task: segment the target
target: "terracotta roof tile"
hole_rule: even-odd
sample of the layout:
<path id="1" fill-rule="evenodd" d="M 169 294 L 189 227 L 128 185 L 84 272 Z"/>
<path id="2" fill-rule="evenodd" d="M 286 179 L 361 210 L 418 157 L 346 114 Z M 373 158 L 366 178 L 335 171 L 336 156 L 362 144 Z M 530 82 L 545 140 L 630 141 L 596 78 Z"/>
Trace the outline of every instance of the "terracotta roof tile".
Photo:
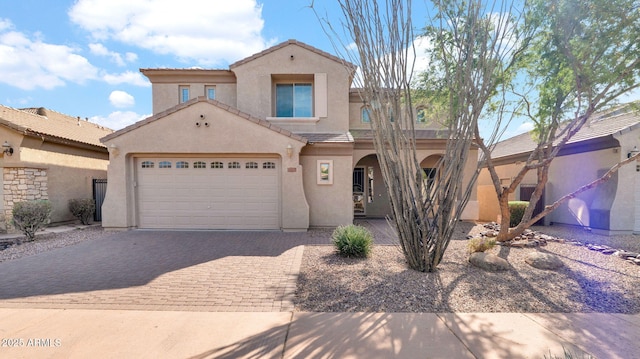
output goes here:
<path id="1" fill-rule="evenodd" d="M 285 47 L 289 45 L 297 45 L 308 50 L 330 59 L 334 61 L 338 62 L 347 66 L 354 70 L 355 70 L 357 66 L 343 59 L 326 52 L 314 47 L 304 43 L 296 40 L 290 39 L 290 40 L 280 43 L 248 57 L 238 61 L 230 65 L 229 68 L 232 69 L 236 67 L 249 62 L 258 58 L 266 55 L 277 50 Z"/>
<path id="2" fill-rule="evenodd" d="M 448 138 L 448 130 L 444 129 L 415 129 L 415 135 L 417 140 L 440 139 L 444 140 Z M 372 130 L 350 130 L 351 133 L 356 141 L 361 140 L 371 140 L 373 137 Z"/>
<path id="3" fill-rule="evenodd" d="M 113 132 L 112 130 L 91 122 L 59 113 L 45 108 L 36 108 L 16 109 L 0 105 L 0 124 L 25 134 L 40 135 L 49 136 L 63 140 L 96 146 L 105 147 L 100 141 L 100 138 Z"/>
<path id="4" fill-rule="evenodd" d="M 621 105 L 615 109 L 597 114 L 584 125 L 581 129 L 567 144 L 572 144 L 580 142 L 609 136 L 622 131 L 640 126 L 640 113 L 631 109 L 628 105 Z M 535 149 L 536 144 L 532 137 L 531 131 L 502 141 L 497 144 L 492 153 L 492 158 L 496 159 L 514 155 L 527 153 Z"/>
<path id="5" fill-rule="evenodd" d="M 307 139 L 309 143 L 350 143 L 354 142 L 353 136 L 348 132 L 344 132 L 342 133 L 299 133 L 297 134 Z"/>

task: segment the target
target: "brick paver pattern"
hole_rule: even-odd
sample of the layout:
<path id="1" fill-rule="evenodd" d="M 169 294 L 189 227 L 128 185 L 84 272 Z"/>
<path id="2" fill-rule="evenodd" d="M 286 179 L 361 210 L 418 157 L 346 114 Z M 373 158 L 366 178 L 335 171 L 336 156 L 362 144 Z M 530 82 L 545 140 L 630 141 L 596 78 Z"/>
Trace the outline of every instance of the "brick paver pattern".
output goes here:
<path id="1" fill-rule="evenodd" d="M 218 311 L 293 311 L 293 300 L 304 247 L 308 244 L 328 244 L 330 232 L 321 230 L 304 233 L 284 233 L 276 231 L 134 231 L 110 233 L 99 239 L 15 260 L 0 263 L 0 307 L 124 309 Z"/>

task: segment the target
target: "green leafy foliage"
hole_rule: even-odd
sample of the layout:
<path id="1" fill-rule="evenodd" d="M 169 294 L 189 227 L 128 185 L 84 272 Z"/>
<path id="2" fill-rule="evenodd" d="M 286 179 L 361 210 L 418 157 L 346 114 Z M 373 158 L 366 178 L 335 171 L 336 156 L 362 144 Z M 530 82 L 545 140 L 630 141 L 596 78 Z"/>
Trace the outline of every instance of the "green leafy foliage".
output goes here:
<path id="1" fill-rule="evenodd" d="M 489 238 L 483 237 L 482 238 L 478 237 L 473 237 L 475 238 L 470 239 L 468 244 L 469 252 L 471 253 L 480 252 L 484 252 L 493 248 L 496 244 L 496 237 Z"/>
<path id="2" fill-rule="evenodd" d="M 332 235 L 332 240 L 335 247 L 339 254 L 348 257 L 368 257 L 372 249 L 373 241 L 373 237 L 369 230 L 361 226 L 353 225 L 348 225 L 346 226 L 340 226 L 335 229 Z"/>
<path id="3" fill-rule="evenodd" d="M 81 221 L 82 225 L 87 225 L 95 212 L 95 201 L 90 198 L 84 198 L 82 199 L 71 199 L 69 202 L 69 209 L 72 214 Z"/>
<path id="4" fill-rule="evenodd" d="M 50 223 L 50 216 L 52 209 L 51 203 L 47 200 L 40 200 L 36 201 L 28 201 L 15 203 L 12 212 L 14 226 L 24 234 L 29 242 L 34 239 L 36 232 Z"/>
<path id="5" fill-rule="evenodd" d="M 518 225 L 521 221 L 524 215 L 524 213 L 529 204 L 529 201 L 509 201 L 508 203 L 510 214 L 510 227 L 514 227 Z"/>

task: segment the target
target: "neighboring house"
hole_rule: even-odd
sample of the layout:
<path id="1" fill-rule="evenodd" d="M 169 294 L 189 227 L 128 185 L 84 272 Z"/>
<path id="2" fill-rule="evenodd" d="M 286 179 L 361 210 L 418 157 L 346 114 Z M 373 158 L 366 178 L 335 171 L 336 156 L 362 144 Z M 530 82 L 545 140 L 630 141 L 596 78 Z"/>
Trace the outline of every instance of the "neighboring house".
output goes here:
<path id="1" fill-rule="evenodd" d="M 640 148 L 640 113 L 634 111 L 628 106 L 624 105 L 610 111 L 594 115 L 560 152 L 558 157 L 551 164 L 543 198 L 538 205 L 537 214 L 546 205 L 550 205 L 559 198 L 600 177 L 616 164 L 625 159 Z M 562 205 L 543 219 L 544 224 L 564 224 L 584 226 L 605 234 L 640 232 L 640 168 L 635 162 L 622 167 L 611 179 L 595 188 L 581 194 Z M 530 132 L 499 142 L 493 152 L 494 161 L 497 165 L 497 173 L 506 186 L 515 176 L 535 146 Z M 483 169 L 478 180 L 478 196 L 480 204 L 480 220 L 494 221 L 498 218 L 499 212 L 496 194 L 487 170 Z M 536 183 L 536 170 L 528 173 L 510 200 L 528 200 Z"/>
<path id="2" fill-rule="evenodd" d="M 109 187 L 103 208 L 103 227 L 115 229 L 142 228 L 232 229 L 279 229 L 287 231 L 305 230 L 312 226 L 334 226 L 352 223 L 354 215 L 382 217 L 391 213 L 372 141 L 368 113 L 356 90 L 351 87 L 356 68 L 342 59 L 295 40 L 290 40 L 230 65 L 229 69 L 140 69 L 152 82 L 153 116 L 102 138 L 110 152 Z M 423 112 L 418 109 L 416 118 L 418 155 L 430 177 L 437 182 L 435 164 L 444 152 L 445 140 L 439 127 L 428 124 Z M 469 219 L 477 219 L 477 202 L 474 194 L 464 216 Z M 471 163 L 466 174 L 470 176 L 476 164 Z"/>
<path id="3" fill-rule="evenodd" d="M 48 199 L 52 205 L 51 223 L 70 221 L 75 219 L 68 210 L 68 200 L 76 198 L 92 198 L 92 178 L 105 178 L 108 162 L 108 150 L 98 139 L 113 132 L 93 123 L 43 108 L 16 109 L 0 105 L 0 143 L 2 143 L 1 163 L 3 184 L 0 188 L 0 230 L 5 231 L 12 228 L 12 211 L 14 203 L 27 200 Z"/>

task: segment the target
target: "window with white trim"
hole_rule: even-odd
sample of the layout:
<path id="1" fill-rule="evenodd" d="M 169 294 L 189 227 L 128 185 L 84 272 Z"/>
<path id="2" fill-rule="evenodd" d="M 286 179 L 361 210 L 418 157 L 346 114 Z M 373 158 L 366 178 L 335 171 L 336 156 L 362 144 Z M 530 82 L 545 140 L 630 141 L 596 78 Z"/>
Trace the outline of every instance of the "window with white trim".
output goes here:
<path id="1" fill-rule="evenodd" d="M 181 169 L 185 168 L 189 168 L 189 163 L 185 161 L 179 161 L 177 162 L 176 163 L 176 168 L 180 168 Z"/>
<path id="2" fill-rule="evenodd" d="M 198 168 L 198 169 L 202 168 L 206 168 L 206 162 L 202 161 L 197 161 L 193 163 L 193 168 Z"/>
<path id="3" fill-rule="evenodd" d="M 248 169 L 256 169 L 258 168 L 258 164 L 255 162 L 248 162 L 245 164 L 245 168 Z"/>
<path id="4" fill-rule="evenodd" d="M 160 161 L 159 164 L 159 168 L 171 168 L 172 166 L 171 167 L 171 162 L 169 161 Z"/>
<path id="5" fill-rule="evenodd" d="M 276 167 L 274 162 L 264 162 L 262 168 L 265 169 L 275 169 Z"/>
<path id="6" fill-rule="evenodd" d="M 224 168 L 224 166 L 223 162 L 217 161 L 213 161 L 215 162 L 211 162 L 211 168 L 213 169 L 217 169 Z"/>
<path id="7" fill-rule="evenodd" d="M 141 163 L 141 167 L 144 168 L 154 168 L 154 162 L 152 161 L 144 161 Z"/>
<path id="8" fill-rule="evenodd" d="M 229 162 L 228 164 L 228 168 L 233 169 L 241 168 L 240 164 L 241 163 L 233 161 L 235 162 Z"/>

